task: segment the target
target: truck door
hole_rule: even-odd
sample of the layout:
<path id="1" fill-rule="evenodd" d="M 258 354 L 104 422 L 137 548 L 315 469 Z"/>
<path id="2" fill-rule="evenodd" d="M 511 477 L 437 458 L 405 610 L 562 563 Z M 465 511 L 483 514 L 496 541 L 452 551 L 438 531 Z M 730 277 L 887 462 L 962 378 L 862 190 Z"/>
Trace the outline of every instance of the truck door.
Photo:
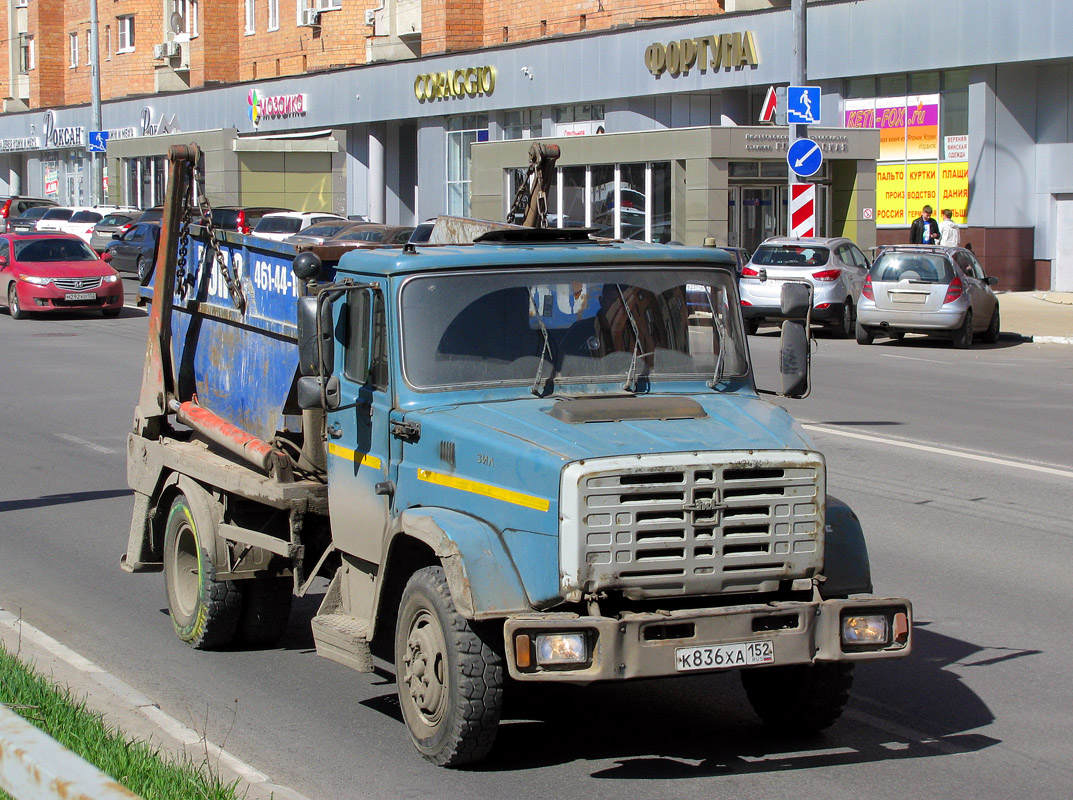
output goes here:
<path id="1" fill-rule="evenodd" d="M 342 550 L 374 564 L 380 564 L 383 538 L 390 514 L 388 493 L 377 493 L 377 486 L 389 480 L 389 415 L 391 404 L 388 383 L 386 330 L 383 295 L 377 290 L 361 289 L 348 292 L 344 302 L 336 304 L 335 323 L 336 372 L 340 383 L 339 406 L 327 413 L 327 431 L 329 502 L 334 542 Z"/>

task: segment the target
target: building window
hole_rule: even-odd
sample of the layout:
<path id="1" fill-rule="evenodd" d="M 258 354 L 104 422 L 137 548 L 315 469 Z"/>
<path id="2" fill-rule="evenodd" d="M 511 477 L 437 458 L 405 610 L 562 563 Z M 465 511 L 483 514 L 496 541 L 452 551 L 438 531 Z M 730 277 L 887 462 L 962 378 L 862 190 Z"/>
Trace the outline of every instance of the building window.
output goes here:
<path id="1" fill-rule="evenodd" d="M 35 55 L 34 36 L 26 34 L 20 34 L 19 57 L 19 70 L 20 74 L 24 74 L 31 70 L 35 67 Z"/>
<path id="2" fill-rule="evenodd" d="M 315 0 L 313 7 L 319 11 L 338 10 L 342 8 L 342 0 Z"/>
<path id="3" fill-rule="evenodd" d="M 542 115 L 540 109 L 522 109 L 508 111 L 504 113 L 503 138 L 509 140 L 535 138 L 541 136 Z"/>
<path id="4" fill-rule="evenodd" d="M 135 28 L 134 17 L 131 15 L 117 17 L 118 42 L 117 53 L 132 52 L 135 48 Z"/>
<path id="5" fill-rule="evenodd" d="M 112 35 L 111 26 L 107 25 L 105 28 L 105 59 L 110 61 L 112 52 Z"/>
<path id="6" fill-rule="evenodd" d="M 555 136 L 563 136 L 602 133 L 604 132 L 604 104 L 585 104 L 572 106 L 559 107 L 555 108 Z"/>
<path id="7" fill-rule="evenodd" d="M 172 0 L 172 15 L 179 15 L 179 30 L 172 29 L 179 41 L 187 40 L 198 36 L 199 18 L 199 9 L 198 0 Z"/>
<path id="8" fill-rule="evenodd" d="M 79 62 L 79 41 L 77 33 L 71 33 L 69 36 L 70 61 L 69 66 L 73 68 L 77 67 Z"/>
<path id="9" fill-rule="evenodd" d="M 268 30 L 273 31 L 279 29 L 279 0 L 268 0 Z"/>
<path id="10" fill-rule="evenodd" d="M 488 141 L 488 123 L 486 115 L 467 115 L 452 118 L 448 121 L 447 142 L 447 214 L 457 216 L 469 216 L 470 210 L 471 155 L 470 150 L 474 142 Z"/>
<path id="11" fill-rule="evenodd" d="M 244 6 L 245 8 L 245 32 L 247 35 L 255 33 L 255 0 L 245 0 Z"/>

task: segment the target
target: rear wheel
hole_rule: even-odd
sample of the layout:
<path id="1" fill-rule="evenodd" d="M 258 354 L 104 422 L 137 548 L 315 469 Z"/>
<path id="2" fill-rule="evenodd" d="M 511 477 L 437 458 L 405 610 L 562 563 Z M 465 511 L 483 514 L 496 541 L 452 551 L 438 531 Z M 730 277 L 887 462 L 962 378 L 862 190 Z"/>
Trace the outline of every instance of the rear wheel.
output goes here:
<path id="1" fill-rule="evenodd" d="M 443 569 L 438 566 L 420 569 L 410 578 L 403 593 L 395 638 L 395 662 L 400 706 L 414 744 L 426 759 L 443 766 L 455 766 L 477 761 L 486 756 L 493 746 L 501 712 L 504 680 L 503 657 L 474 624 L 460 615 L 454 606 Z"/>
<path id="2" fill-rule="evenodd" d="M 954 333 L 953 340 L 953 346 L 958 349 L 967 349 L 971 347 L 973 339 L 973 325 L 972 310 L 967 311 L 962 324 Z"/>
<path id="3" fill-rule="evenodd" d="M 860 345 L 871 345 L 873 342 L 875 334 L 873 330 L 862 325 L 858 320 L 855 325 L 855 334 L 856 342 Z"/>
<path id="4" fill-rule="evenodd" d="M 840 717 L 848 701 L 853 677 L 853 665 L 849 663 L 828 662 L 808 665 L 794 665 L 741 670 L 741 678 L 748 698 L 754 710 L 766 725 L 788 733 L 804 733 L 818 731 L 830 726 Z"/>
<path id="5" fill-rule="evenodd" d="M 13 319 L 18 320 L 25 319 L 28 315 L 22 308 L 18 298 L 16 284 L 13 282 L 9 284 L 7 301 L 10 315 Z"/>
<path id="6" fill-rule="evenodd" d="M 983 337 L 984 342 L 991 344 L 997 343 L 1000 332 L 1000 314 L 998 305 L 996 305 L 987 329 Z"/>
<path id="7" fill-rule="evenodd" d="M 168 605 L 175 631 L 179 638 L 196 649 L 213 649 L 225 646 L 233 640 L 238 625 L 241 608 L 241 596 L 234 582 L 217 579 L 210 548 L 214 547 L 214 526 L 184 494 L 178 494 L 173 502 L 168 515 L 164 543 L 164 568 Z"/>
<path id="8" fill-rule="evenodd" d="M 136 270 L 139 282 L 144 284 L 152 269 L 152 264 L 147 261 L 143 256 L 138 256 L 136 262 Z"/>
<path id="9" fill-rule="evenodd" d="M 849 338 L 853 336 L 855 331 L 855 322 L 856 318 L 855 309 L 851 299 L 847 298 L 842 305 L 839 319 L 833 324 L 832 329 L 839 338 Z"/>

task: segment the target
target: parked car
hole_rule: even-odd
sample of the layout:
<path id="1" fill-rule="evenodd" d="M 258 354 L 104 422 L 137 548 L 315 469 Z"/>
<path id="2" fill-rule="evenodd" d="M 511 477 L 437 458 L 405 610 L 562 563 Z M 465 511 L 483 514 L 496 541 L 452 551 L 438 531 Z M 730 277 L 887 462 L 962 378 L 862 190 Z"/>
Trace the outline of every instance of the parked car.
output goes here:
<path id="1" fill-rule="evenodd" d="M 265 214 L 272 213 L 285 212 L 290 210 L 280 207 L 222 206 L 212 208 L 210 219 L 215 229 L 235 231 L 248 235 Z"/>
<path id="2" fill-rule="evenodd" d="M 9 218 L 6 225 L 7 232 L 14 233 L 26 233 L 36 231 L 36 227 L 38 222 L 44 214 L 54 207 L 50 205 L 43 205 L 41 206 L 34 206 L 27 208 L 17 216 Z"/>
<path id="3" fill-rule="evenodd" d="M 394 226 L 371 223 L 364 223 L 342 230 L 337 234 L 325 240 L 324 244 L 341 244 L 358 242 L 372 244 L 404 244 L 409 241 L 414 230 L 414 226 Z"/>
<path id="4" fill-rule="evenodd" d="M 332 220 L 340 220 L 347 221 L 342 216 L 325 212 L 277 212 L 264 214 L 253 228 L 252 234 L 259 237 L 277 241 L 281 241 L 315 224 Z"/>
<path id="5" fill-rule="evenodd" d="M 734 257 L 736 265 L 736 273 L 740 281 L 745 265 L 750 261 L 750 256 L 749 252 L 746 248 L 727 246 L 719 246 L 715 248 L 728 253 Z"/>
<path id="6" fill-rule="evenodd" d="M 111 255 L 111 265 L 118 271 L 136 274 L 143 284 L 152 272 L 155 262 L 160 230 L 160 225 L 155 223 L 140 223 L 134 225 L 111 241 L 105 251 Z"/>
<path id="7" fill-rule="evenodd" d="M 5 198 L 0 209 L 0 217 L 3 221 L 1 232 L 12 232 L 11 224 L 12 220 L 21 216 L 31 208 L 42 208 L 46 209 L 57 205 L 55 201 L 47 198 L 29 197 L 16 195 Z"/>
<path id="8" fill-rule="evenodd" d="M 112 241 L 114 234 L 121 234 L 133 227 L 136 212 L 118 212 L 106 214 L 92 229 L 89 241 L 90 246 L 97 252 L 103 252 Z"/>
<path id="9" fill-rule="evenodd" d="M 124 305 L 123 286 L 119 274 L 108 264 L 112 257 L 107 254 L 99 256 L 79 237 L 67 234 L 32 234 L 22 235 L 0 234 L 0 297 L 5 298 L 12 319 L 22 319 L 31 313 L 92 309 L 100 310 L 106 316 L 117 316 Z"/>
<path id="10" fill-rule="evenodd" d="M 955 348 L 969 348 L 978 332 L 987 343 L 997 342 L 1000 330 L 999 301 L 991 287 L 999 279 L 987 275 L 971 251 L 961 247 L 913 246 L 897 246 L 882 248 L 867 275 L 857 307 L 856 340 L 861 345 L 871 344 L 876 334 L 900 339 L 907 332 L 944 335 L 952 338 Z"/>
<path id="11" fill-rule="evenodd" d="M 288 237 L 284 240 L 288 243 L 298 245 L 305 245 L 322 244 L 327 239 L 335 236 L 345 230 L 358 226 L 368 225 L 368 222 L 357 222 L 346 219 L 334 219 L 312 225 L 293 235 Z"/>
<path id="12" fill-rule="evenodd" d="M 781 288 L 787 280 L 805 281 L 813 287 L 812 322 L 824 324 L 843 337 L 853 337 L 855 329 L 856 301 L 860 295 L 870 262 L 852 241 L 844 237 L 808 238 L 774 237 L 762 242 L 743 269 L 739 282 L 742 309 L 747 331 L 752 335 L 761 322 L 781 320 Z"/>
<path id="13" fill-rule="evenodd" d="M 163 216 L 163 205 L 158 205 L 145 210 L 135 217 L 135 222 L 138 223 L 152 222 L 161 223 Z"/>
<path id="14" fill-rule="evenodd" d="M 137 209 L 112 206 L 98 206 L 94 207 L 55 207 L 46 212 L 37 223 L 37 231 L 51 230 L 76 235 L 88 243 L 91 237 L 93 227 L 104 218 L 105 214 L 126 211 L 133 212 Z"/>
<path id="15" fill-rule="evenodd" d="M 435 220 L 421 223 L 415 226 L 408 239 L 409 243 L 416 244 L 424 244 L 429 242 L 435 224 Z"/>

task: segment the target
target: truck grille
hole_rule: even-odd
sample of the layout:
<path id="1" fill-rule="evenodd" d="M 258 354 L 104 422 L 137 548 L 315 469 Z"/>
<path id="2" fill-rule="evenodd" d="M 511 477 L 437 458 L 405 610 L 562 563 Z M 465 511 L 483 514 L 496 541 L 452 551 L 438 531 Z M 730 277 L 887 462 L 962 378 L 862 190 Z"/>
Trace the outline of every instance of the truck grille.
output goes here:
<path id="1" fill-rule="evenodd" d="M 561 556 L 565 589 L 587 593 L 616 588 L 634 599 L 662 596 L 775 591 L 783 580 L 813 576 L 823 565 L 823 528 L 824 464 L 819 454 L 781 451 L 776 453 L 715 453 L 606 459 L 569 465 L 564 472 Z"/>

